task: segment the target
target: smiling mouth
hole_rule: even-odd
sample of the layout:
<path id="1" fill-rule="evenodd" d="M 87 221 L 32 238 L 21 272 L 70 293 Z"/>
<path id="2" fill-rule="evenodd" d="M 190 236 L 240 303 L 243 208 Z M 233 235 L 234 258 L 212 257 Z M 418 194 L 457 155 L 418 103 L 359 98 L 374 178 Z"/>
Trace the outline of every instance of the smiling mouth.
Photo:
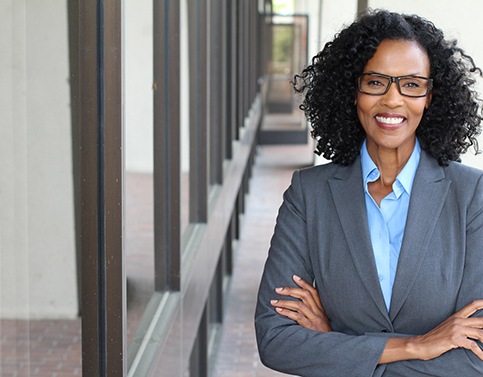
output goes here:
<path id="1" fill-rule="evenodd" d="M 392 117 L 376 116 L 375 119 L 380 123 L 392 125 L 397 125 L 405 121 L 405 118 L 403 117 Z"/>

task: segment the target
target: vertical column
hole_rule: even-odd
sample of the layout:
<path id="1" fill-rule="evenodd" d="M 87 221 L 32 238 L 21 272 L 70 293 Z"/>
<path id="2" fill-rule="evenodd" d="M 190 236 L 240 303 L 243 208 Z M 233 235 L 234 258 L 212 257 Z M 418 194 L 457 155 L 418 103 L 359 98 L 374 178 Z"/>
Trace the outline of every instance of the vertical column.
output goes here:
<path id="1" fill-rule="evenodd" d="M 357 12 L 360 13 L 364 11 L 368 8 L 368 0 L 358 0 L 357 4 Z"/>
<path id="2" fill-rule="evenodd" d="M 155 290 L 160 291 L 170 289 L 179 291 L 180 285 L 180 174 L 180 37 L 180 5 L 178 0 L 155 0 L 153 4 L 153 31 L 154 103 L 153 127 L 154 131 L 154 153 L 155 247 Z"/>
<path id="3" fill-rule="evenodd" d="M 210 62 L 209 67 L 210 71 L 209 90 L 209 102 L 210 110 L 209 114 L 210 136 L 210 184 L 221 184 L 223 180 L 223 163 L 225 154 L 224 149 L 224 127 L 222 124 L 222 118 L 223 88 L 225 84 L 225 80 L 223 76 L 224 70 L 222 66 L 222 37 L 226 32 L 222 28 L 223 22 L 222 15 L 223 1 L 217 0 L 210 0 L 210 7 L 209 37 L 210 43 Z"/>
<path id="4" fill-rule="evenodd" d="M 207 0 L 188 0 L 189 38 L 190 64 L 189 70 L 190 84 L 190 152 L 190 223 L 203 223 L 207 221 L 208 215 L 208 152 L 207 101 L 207 77 L 208 72 L 207 65 Z"/>
<path id="5" fill-rule="evenodd" d="M 125 350 L 125 285 L 122 229 L 123 219 L 123 163 L 122 66 L 121 2 L 114 0 L 84 0 L 79 4 L 80 58 L 80 102 L 79 106 L 80 124 L 81 237 L 82 269 L 82 305 L 83 309 L 82 328 L 83 376 L 122 376 L 126 373 Z"/>

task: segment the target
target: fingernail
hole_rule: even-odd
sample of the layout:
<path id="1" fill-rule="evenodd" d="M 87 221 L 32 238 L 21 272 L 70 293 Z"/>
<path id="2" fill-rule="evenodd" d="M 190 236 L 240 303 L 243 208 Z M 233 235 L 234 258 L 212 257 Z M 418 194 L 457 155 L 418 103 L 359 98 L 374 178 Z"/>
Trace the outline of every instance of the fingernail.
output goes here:
<path id="1" fill-rule="evenodd" d="M 299 281 L 302 280 L 301 277 L 300 277 L 297 275 L 293 275 L 293 277 L 294 279 Z"/>
<path id="2" fill-rule="evenodd" d="M 282 292 L 284 288 L 283 287 L 279 288 L 281 287 L 275 289 L 277 293 L 278 292 Z"/>
<path id="3" fill-rule="evenodd" d="M 279 302 L 278 301 L 278 300 L 272 300 L 269 302 L 273 305 L 274 305 Z"/>

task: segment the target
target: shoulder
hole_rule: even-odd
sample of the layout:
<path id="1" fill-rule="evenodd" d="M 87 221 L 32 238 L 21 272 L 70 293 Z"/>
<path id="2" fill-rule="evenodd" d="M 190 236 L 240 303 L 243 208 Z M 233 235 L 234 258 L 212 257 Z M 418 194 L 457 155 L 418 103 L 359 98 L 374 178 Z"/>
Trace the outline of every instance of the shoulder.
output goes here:
<path id="1" fill-rule="evenodd" d="M 475 206 L 479 207 L 483 206 L 483 170 L 456 162 L 450 162 L 448 166 L 444 167 L 445 175 L 451 182 L 451 190 L 454 194 L 454 199 L 460 203 L 467 203 L 468 206 Z"/>
<path id="2" fill-rule="evenodd" d="M 477 184 L 483 175 L 483 170 L 461 163 L 452 161 L 447 166 L 443 167 L 444 173 L 445 171 L 445 176 L 453 182 L 462 186 L 466 186 L 474 184 Z"/>
<path id="3" fill-rule="evenodd" d="M 459 162 L 451 161 L 445 166 L 440 166 L 435 158 L 423 151 L 421 157 L 416 177 L 429 182 L 435 182 L 443 180 L 449 180 L 452 185 L 462 186 L 462 188 L 470 186 L 477 183 L 483 175 L 483 170 L 472 167 Z"/>

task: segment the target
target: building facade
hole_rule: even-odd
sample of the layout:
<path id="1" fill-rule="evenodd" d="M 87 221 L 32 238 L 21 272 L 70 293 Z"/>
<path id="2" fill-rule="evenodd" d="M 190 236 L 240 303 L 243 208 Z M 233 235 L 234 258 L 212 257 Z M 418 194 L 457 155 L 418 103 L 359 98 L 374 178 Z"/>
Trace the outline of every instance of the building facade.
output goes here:
<path id="1" fill-rule="evenodd" d="M 276 1 L 264 0 L 107 0 L 59 1 L 1 0 L 0 5 L 0 167 L 0 376 L 54 375 L 69 376 L 210 376 L 218 338 L 223 329 L 224 301 L 227 295 L 257 143 L 271 139 L 286 142 L 287 133 L 277 134 L 259 128 L 264 118 L 270 115 L 269 107 L 295 106 L 291 96 L 270 102 L 270 89 L 281 73 L 290 75 L 301 67 L 345 24 L 366 7 L 422 14 L 459 40 L 478 65 L 483 65 L 483 53 L 479 46 L 481 2 L 474 0 L 453 1 L 339 0 L 295 0 L 290 3 L 292 14 L 276 14 Z M 275 56 L 274 40 L 288 29 L 290 53 Z M 305 122 L 289 136 L 304 142 L 307 135 Z M 469 164 L 481 165 L 475 157 L 467 157 Z"/>

